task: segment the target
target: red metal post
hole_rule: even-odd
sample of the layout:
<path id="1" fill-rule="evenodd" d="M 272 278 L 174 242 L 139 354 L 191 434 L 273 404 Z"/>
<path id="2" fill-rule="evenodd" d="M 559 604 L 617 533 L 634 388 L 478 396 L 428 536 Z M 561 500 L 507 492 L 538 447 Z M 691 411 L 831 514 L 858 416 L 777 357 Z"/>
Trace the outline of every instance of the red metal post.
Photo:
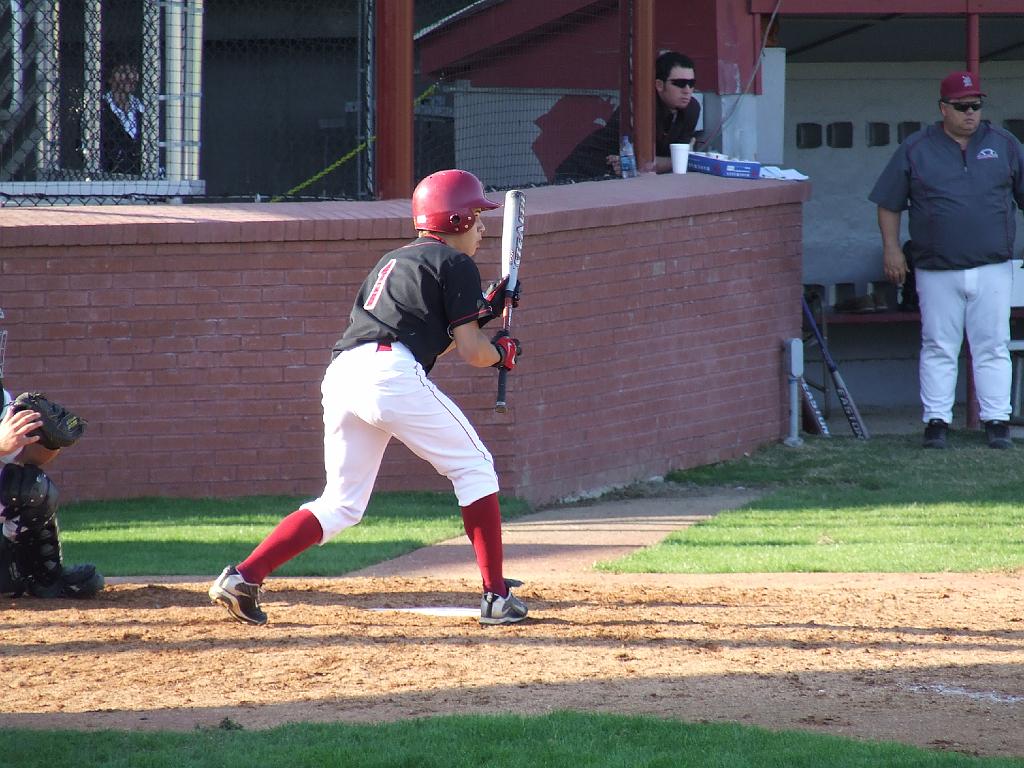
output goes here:
<path id="1" fill-rule="evenodd" d="M 633 128 L 633 78 L 634 74 L 633 57 L 635 50 L 632 44 L 632 13 L 634 6 L 634 0 L 619 0 L 620 43 L 619 47 L 620 59 L 620 81 L 619 85 L 620 95 L 619 113 L 620 121 L 620 135 L 630 135 L 635 140 Z"/>
<path id="2" fill-rule="evenodd" d="M 966 69 L 972 73 L 976 77 L 980 77 L 980 31 L 979 14 L 970 12 L 967 16 L 966 33 Z"/>
<path id="3" fill-rule="evenodd" d="M 643 0 L 634 3 L 632 29 L 633 49 L 633 92 L 635 140 L 634 145 L 638 170 L 645 168 L 655 160 L 655 142 L 654 69 L 655 65 L 654 38 L 654 3 Z"/>
<path id="4" fill-rule="evenodd" d="M 413 0 L 382 0 L 377 3 L 376 20 L 377 27 L 376 46 L 376 126 L 375 161 L 376 195 L 378 199 L 411 198 L 413 183 Z"/>

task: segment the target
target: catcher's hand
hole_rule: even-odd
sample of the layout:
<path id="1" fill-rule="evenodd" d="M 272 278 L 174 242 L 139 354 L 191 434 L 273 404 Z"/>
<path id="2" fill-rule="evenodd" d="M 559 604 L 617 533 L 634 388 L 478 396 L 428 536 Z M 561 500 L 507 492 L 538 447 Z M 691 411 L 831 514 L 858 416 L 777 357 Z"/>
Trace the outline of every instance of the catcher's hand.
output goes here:
<path id="1" fill-rule="evenodd" d="M 18 396 L 11 405 L 11 411 L 15 413 L 29 409 L 40 415 L 41 426 L 30 435 L 39 435 L 39 444 L 51 450 L 56 450 L 74 445 L 84 434 L 87 422 L 64 407 L 48 399 L 45 394 L 34 392 L 26 392 Z"/>

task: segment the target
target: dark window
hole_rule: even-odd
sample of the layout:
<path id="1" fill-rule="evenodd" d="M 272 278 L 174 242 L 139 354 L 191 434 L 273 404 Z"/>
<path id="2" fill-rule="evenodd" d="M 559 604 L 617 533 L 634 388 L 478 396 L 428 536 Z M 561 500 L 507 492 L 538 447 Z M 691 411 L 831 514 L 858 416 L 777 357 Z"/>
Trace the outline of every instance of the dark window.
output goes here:
<path id="1" fill-rule="evenodd" d="M 867 146 L 871 147 L 878 146 L 887 146 L 890 142 L 890 127 L 888 123 L 880 122 L 869 122 L 867 125 Z"/>
<path id="2" fill-rule="evenodd" d="M 1003 122 L 1004 127 L 1016 137 L 1020 141 L 1024 142 L 1024 119 L 1008 119 Z"/>
<path id="3" fill-rule="evenodd" d="M 822 143 L 822 128 L 820 124 L 816 123 L 797 123 L 796 143 L 798 148 L 804 149 L 821 147 Z"/>
<path id="4" fill-rule="evenodd" d="M 897 127 L 897 137 L 898 143 L 902 143 L 909 135 L 921 129 L 921 123 L 916 121 L 908 121 L 904 122 L 900 122 Z"/>
<path id="5" fill-rule="evenodd" d="M 853 124 L 850 122 L 839 122 L 835 123 L 830 123 L 827 127 L 827 141 L 829 147 L 836 148 L 851 148 L 853 145 Z"/>

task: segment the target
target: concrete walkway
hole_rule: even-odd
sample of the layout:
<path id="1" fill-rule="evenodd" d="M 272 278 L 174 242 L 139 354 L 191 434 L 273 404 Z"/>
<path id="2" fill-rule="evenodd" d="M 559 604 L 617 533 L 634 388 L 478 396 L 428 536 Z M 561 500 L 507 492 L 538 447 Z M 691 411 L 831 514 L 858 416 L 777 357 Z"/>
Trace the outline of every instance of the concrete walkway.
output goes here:
<path id="1" fill-rule="evenodd" d="M 593 573 L 594 562 L 619 558 L 637 549 L 657 543 L 674 531 L 708 518 L 724 510 L 737 508 L 757 498 L 760 494 L 742 489 L 717 489 L 713 492 L 689 491 L 675 496 L 596 503 L 592 505 L 556 508 L 517 518 L 502 525 L 506 576 L 524 580 L 543 579 L 548 582 L 562 578 L 578 579 L 583 573 Z M 406 555 L 351 573 L 347 577 L 423 577 L 464 579 L 479 579 L 473 551 L 465 536 L 414 551 Z"/>

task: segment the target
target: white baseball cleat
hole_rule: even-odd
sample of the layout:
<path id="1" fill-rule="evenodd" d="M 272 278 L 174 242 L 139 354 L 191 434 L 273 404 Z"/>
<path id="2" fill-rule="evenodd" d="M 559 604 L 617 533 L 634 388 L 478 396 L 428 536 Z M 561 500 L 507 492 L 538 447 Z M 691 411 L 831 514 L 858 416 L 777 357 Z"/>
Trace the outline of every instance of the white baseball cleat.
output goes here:
<path id="1" fill-rule="evenodd" d="M 521 621 L 527 617 L 528 609 L 525 603 L 514 595 L 510 589 L 507 596 L 503 597 L 491 592 L 485 592 L 481 601 L 480 623 L 487 625 L 509 624 Z"/>

